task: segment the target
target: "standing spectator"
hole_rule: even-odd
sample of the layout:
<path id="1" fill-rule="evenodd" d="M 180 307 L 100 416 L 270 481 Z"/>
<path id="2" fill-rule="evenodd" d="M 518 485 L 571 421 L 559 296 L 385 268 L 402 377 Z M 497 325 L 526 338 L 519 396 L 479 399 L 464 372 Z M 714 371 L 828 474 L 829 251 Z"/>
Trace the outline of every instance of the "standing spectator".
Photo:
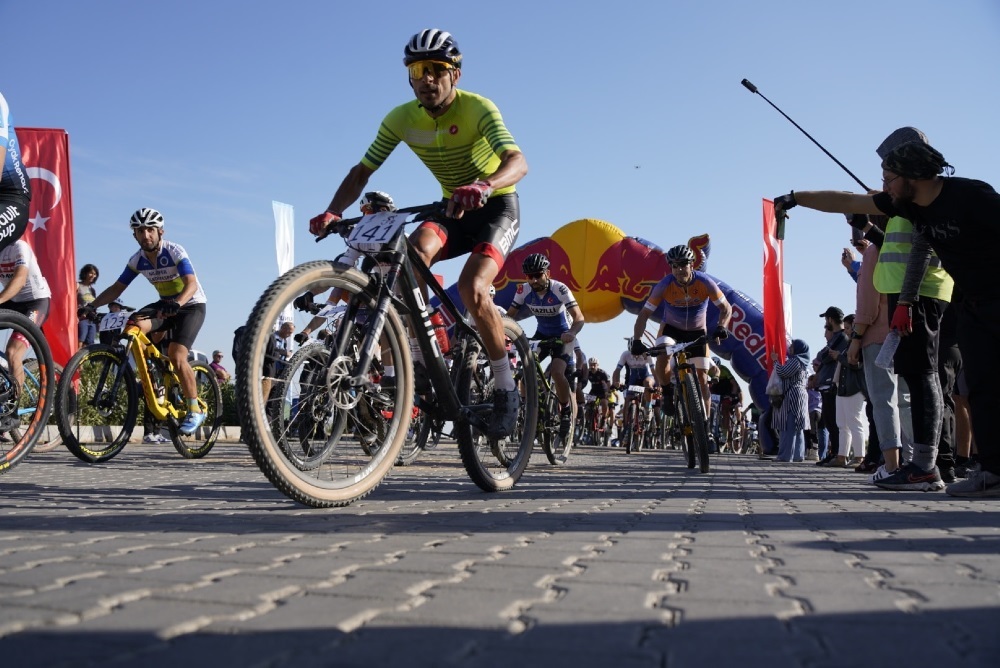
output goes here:
<path id="1" fill-rule="evenodd" d="M 840 437 L 837 456 L 831 466 L 842 468 L 859 466 L 865 450 L 865 391 L 864 377 L 859 358 L 852 364 L 847 355 L 841 355 L 838 363 L 836 387 L 837 396 L 836 400 L 837 422 Z M 849 337 L 853 337 L 854 332 L 853 328 L 854 318 L 853 314 L 845 317 L 845 334 Z M 850 459 L 853 450 L 854 461 Z"/>
<path id="2" fill-rule="evenodd" d="M 274 341 L 276 354 L 275 367 L 275 377 L 280 378 L 286 367 L 287 362 L 291 357 L 293 353 L 293 336 L 295 327 L 293 321 L 284 321 L 277 330 L 274 335 Z"/>
<path id="3" fill-rule="evenodd" d="M 77 309 L 90 304 L 96 297 L 96 291 L 94 286 L 99 276 L 99 269 L 94 264 L 84 264 L 79 273 L 79 281 L 77 287 Z M 97 323 L 91 318 L 79 318 L 78 329 L 78 338 L 80 347 L 91 345 L 95 342 L 97 334 Z"/>
<path id="4" fill-rule="evenodd" d="M 223 352 L 219 350 L 215 350 L 213 353 L 213 358 L 209 366 L 213 369 L 220 384 L 228 383 L 231 378 L 230 374 L 221 363 L 224 356 Z"/>
<path id="5" fill-rule="evenodd" d="M 827 466 L 837 457 L 840 437 L 836 417 L 836 395 L 835 374 L 840 355 L 846 351 L 849 341 L 843 332 L 844 313 L 839 307 L 831 306 L 819 316 L 825 319 L 824 328 L 827 344 L 818 354 L 814 361 L 819 365 L 816 375 L 816 389 L 821 393 L 822 405 L 822 423 L 829 435 L 829 446 L 826 455 L 818 461 L 816 465 Z"/>
<path id="6" fill-rule="evenodd" d="M 809 428 L 805 431 L 806 441 L 806 461 L 817 461 L 826 456 L 828 445 L 828 433 L 822 424 L 821 415 L 821 394 L 816 388 L 816 377 L 814 372 L 807 378 L 806 388 L 808 403 Z M 813 364 L 814 370 L 817 365 Z"/>
<path id="7" fill-rule="evenodd" d="M 777 462 L 803 462 L 805 455 L 805 440 L 804 431 L 808 423 L 808 400 L 805 386 L 810 370 L 809 350 L 807 344 L 799 338 L 791 342 L 785 364 L 778 363 L 777 351 L 772 352 L 776 371 L 782 383 L 783 397 L 782 404 L 774 409 L 772 418 L 774 427 L 779 435 Z"/>

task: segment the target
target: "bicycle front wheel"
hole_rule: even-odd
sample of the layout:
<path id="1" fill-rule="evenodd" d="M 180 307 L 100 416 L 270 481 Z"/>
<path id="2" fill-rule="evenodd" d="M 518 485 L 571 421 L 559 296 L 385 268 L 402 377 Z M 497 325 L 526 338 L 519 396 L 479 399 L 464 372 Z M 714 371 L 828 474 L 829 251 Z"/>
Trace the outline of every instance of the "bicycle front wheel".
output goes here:
<path id="1" fill-rule="evenodd" d="M 354 379 L 368 322 L 375 320 L 377 281 L 350 267 L 326 260 L 300 264 L 276 279 L 259 299 L 246 324 L 237 376 L 236 392 L 244 423 L 245 439 L 258 466 L 273 485 L 292 500 L 315 507 L 344 506 L 370 493 L 391 470 L 407 435 L 413 405 L 413 374 L 406 330 L 394 307 L 388 306 L 379 347 L 359 383 Z M 334 288 L 340 289 L 351 317 L 330 318 L 322 329 L 327 338 L 320 344 L 312 342 L 303 347 L 309 351 L 296 366 L 278 376 L 270 373 L 273 361 L 291 366 L 291 361 L 268 359 L 268 346 L 277 323 L 290 312 L 297 331 L 305 328 L 314 315 L 293 309 L 293 301 L 307 291 L 320 298 Z M 392 364 L 396 374 L 393 386 L 377 383 L 381 368 Z M 376 440 L 361 444 L 374 433 Z M 374 421 L 376 429 L 372 432 L 369 420 Z"/>
<path id="2" fill-rule="evenodd" d="M 543 385 L 539 390 L 544 393 L 539 405 L 539 427 L 537 431 L 537 439 L 549 463 L 554 465 L 558 463 L 558 452 L 559 406 L 555 391 L 550 386 L 546 389 Z"/>
<path id="3" fill-rule="evenodd" d="M 59 431 L 67 448 L 82 461 L 96 463 L 109 460 L 118 454 L 127 444 L 135 425 L 138 407 L 138 390 L 134 373 L 121 353 L 111 346 L 95 345 L 81 349 L 68 362 L 61 377 L 56 396 L 56 409 Z M 116 382 L 120 370 L 124 367 L 120 382 Z"/>
<path id="4" fill-rule="evenodd" d="M 529 342 L 519 325 L 504 316 L 503 321 L 505 337 L 510 346 L 511 367 L 523 371 L 518 389 L 521 399 L 516 427 L 509 437 L 493 439 L 475 429 L 466 422 L 455 422 L 455 433 L 463 464 L 474 483 L 486 492 L 504 491 L 513 488 L 527 467 L 533 446 L 538 422 L 538 380 Z M 486 353 L 478 349 L 478 345 L 471 345 L 473 349 L 464 357 L 456 389 L 460 403 L 467 405 L 492 403 L 492 371 Z"/>
<path id="5" fill-rule="evenodd" d="M 195 377 L 196 388 L 200 407 L 205 413 L 205 421 L 192 434 L 186 435 L 179 431 L 179 425 L 173 420 L 168 420 L 168 428 L 174 447 L 181 456 L 188 459 L 196 459 L 204 457 L 213 447 L 221 430 L 223 403 L 221 388 L 213 369 L 203 362 L 195 362 L 190 365 Z"/>
<path id="6" fill-rule="evenodd" d="M 24 351 L 21 360 L 25 370 L 25 377 L 23 381 L 16 379 L 6 355 L 0 362 L 0 474 L 8 471 L 32 451 L 45 434 L 45 426 L 51 414 L 55 387 L 54 368 L 49 347 L 39 327 L 26 316 L 8 309 L 0 309 L 0 350 L 5 351 L 11 349 L 10 343 Z M 37 365 L 33 382 L 30 369 L 32 364 Z M 16 336 L 21 347 L 11 340 Z"/>
<path id="7" fill-rule="evenodd" d="M 703 474 L 709 472 L 708 432 L 704 412 L 704 407 L 698 387 L 698 381 L 693 374 L 687 374 L 684 379 L 682 384 L 686 410 L 690 423 L 694 448 L 697 454 L 700 470 Z M 689 464 L 692 458 L 689 454 Z"/>

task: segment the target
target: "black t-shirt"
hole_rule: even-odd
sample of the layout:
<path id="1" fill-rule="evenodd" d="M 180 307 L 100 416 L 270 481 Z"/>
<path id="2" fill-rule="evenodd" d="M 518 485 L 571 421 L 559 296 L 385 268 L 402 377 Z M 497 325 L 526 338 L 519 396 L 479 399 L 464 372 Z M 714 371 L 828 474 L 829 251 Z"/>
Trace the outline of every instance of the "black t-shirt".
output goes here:
<path id="1" fill-rule="evenodd" d="M 1000 195 L 987 183 L 977 180 L 955 177 L 942 178 L 942 190 L 932 203 L 925 207 L 910 203 L 901 203 L 897 208 L 888 194 L 880 193 L 873 197 L 875 205 L 887 215 L 903 217 L 911 221 L 915 228 L 929 243 L 940 259 L 943 267 L 953 278 L 966 297 L 979 298 L 996 296 L 991 274 L 995 271 L 996 252 L 1000 245 Z"/>

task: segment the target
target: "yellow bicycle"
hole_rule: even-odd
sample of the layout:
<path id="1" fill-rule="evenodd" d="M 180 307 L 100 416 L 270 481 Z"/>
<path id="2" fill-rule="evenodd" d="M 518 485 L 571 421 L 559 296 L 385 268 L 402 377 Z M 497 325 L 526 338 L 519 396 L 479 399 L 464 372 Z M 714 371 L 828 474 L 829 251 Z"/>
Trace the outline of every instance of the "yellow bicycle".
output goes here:
<path id="1" fill-rule="evenodd" d="M 664 354 L 671 357 L 671 372 L 674 385 L 674 417 L 686 458 L 688 468 L 694 468 L 697 464 L 701 473 L 708 473 L 710 469 L 709 461 L 708 430 L 701 390 L 695 367 L 689 360 L 685 348 L 705 344 L 705 336 L 694 341 L 682 343 L 675 343 L 669 339 L 649 349 L 649 354 L 655 356 Z"/>
<path id="2" fill-rule="evenodd" d="M 140 407 L 140 385 L 144 420 L 166 424 L 175 448 L 183 457 L 191 459 L 204 457 L 215 444 L 222 424 L 222 394 L 214 372 L 205 362 L 191 362 L 197 386 L 199 405 L 206 414 L 205 422 L 191 435 L 181 434 L 179 425 L 187 413 L 186 401 L 181 391 L 180 378 L 170 361 L 136 324 L 137 319 L 152 317 L 156 312 L 144 309 L 131 314 L 122 311 L 105 315 L 100 324 L 100 331 L 118 333 L 115 345 L 94 344 L 81 349 L 68 361 L 58 384 L 55 406 L 60 434 L 67 448 L 81 460 L 91 463 L 107 461 L 117 455 L 128 443 L 136 423 Z"/>

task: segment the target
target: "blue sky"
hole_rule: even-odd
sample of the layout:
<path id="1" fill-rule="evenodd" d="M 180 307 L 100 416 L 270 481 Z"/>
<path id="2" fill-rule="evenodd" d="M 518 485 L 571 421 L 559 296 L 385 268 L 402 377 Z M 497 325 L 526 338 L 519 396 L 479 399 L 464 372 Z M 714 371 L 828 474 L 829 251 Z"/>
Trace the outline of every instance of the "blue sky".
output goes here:
<path id="1" fill-rule="evenodd" d="M 100 290 L 113 281 L 136 248 L 126 223 L 135 208 L 151 205 L 165 213 L 168 237 L 188 249 L 209 298 L 208 317 L 196 347 L 230 351 L 232 332 L 276 273 L 272 199 L 296 207 L 296 262 L 334 256 L 343 248 L 336 238 L 316 245 L 306 230 L 308 218 L 323 210 L 346 171 L 361 158 L 386 111 L 411 98 L 400 55 L 408 37 L 423 27 L 438 27 L 454 33 L 465 55 L 461 87 L 494 99 L 531 168 L 521 185 L 522 244 L 580 218 L 599 218 L 666 248 L 705 231 L 712 235 L 708 272 L 761 301 L 761 198 L 806 189 L 858 190 L 853 180 L 772 108 L 739 84 L 746 77 L 871 187 L 879 184 L 880 170 L 874 149 L 889 131 L 904 124 L 919 127 L 962 175 L 999 185 L 1000 2 L 979 0 L 946 3 L 923 0 L 843 0 L 837 3 L 725 2 L 503 3 L 436 6 L 403 2 L 286 2 L 179 0 L 170 3 L 37 1 L 1 4 L 8 37 L 18 33 L 20 54 L 10 45 L 0 86 L 20 126 L 65 128 L 70 134 L 77 266 L 90 261 L 101 269 Z M 793 210 L 785 242 L 785 280 L 793 285 L 793 332 L 815 350 L 822 345 L 820 312 L 832 303 L 852 312 L 855 288 L 838 260 L 850 234 L 841 216 Z M 406 206 L 438 198 L 438 185 L 407 149 L 401 146 L 369 182 Z M 610 322 L 585 326 L 580 341 L 608 367 L 618 358 L 635 317 L 625 314 Z M 126 303 L 140 305 L 156 298 L 150 285 L 137 281 L 125 294 Z M 453 283 L 462 261 L 449 261 L 436 269 Z"/>

